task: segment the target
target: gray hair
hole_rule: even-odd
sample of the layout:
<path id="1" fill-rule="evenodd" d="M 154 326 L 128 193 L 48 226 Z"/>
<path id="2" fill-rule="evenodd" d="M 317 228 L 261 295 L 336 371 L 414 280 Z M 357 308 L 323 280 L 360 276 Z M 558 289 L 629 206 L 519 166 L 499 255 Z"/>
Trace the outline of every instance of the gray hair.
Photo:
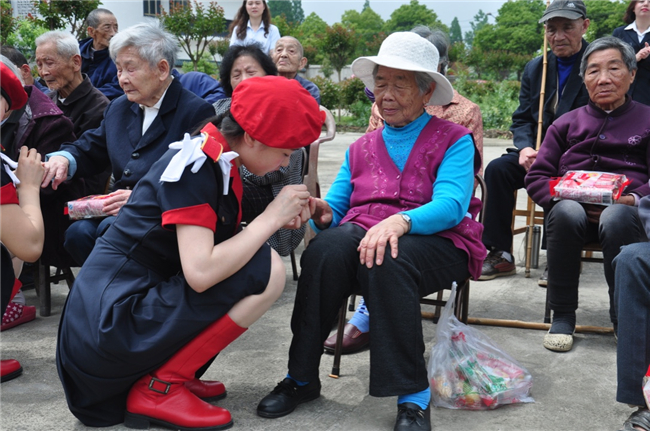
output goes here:
<path id="1" fill-rule="evenodd" d="M 415 80 L 421 95 L 423 95 L 429 90 L 431 83 L 435 82 L 434 78 L 425 72 L 413 71 L 415 75 Z M 375 65 L 372 74 L 374 82 L 378 71 L 379 65 Z"/>
<path id="2" fill-rule="evenodd" d="M 589 56 L 595 52 L 610 49 L 616 49 L 620 52 L 623 61 L 630 72 L 635 71 L 637 67 L 636 57 L 634 51 L 630 45 L 618 38 L 612 36 L 608 36 L 597 39 L 589 44 L 582 57 L 580 68 L 580 75 L 583 79 L 588 65 Z"/>
<path id="3" fill-rule="evenodd" d="M 131 47 L 135 48 L 141 58 L 149 63 L 152 68 L 155 68 L 161 60 L 165 59 L 169 64 L 170 68 L 170 73 L 175 64 L 179 46 L 175 37 L 171 34 L 165 31 L 160 22 L 156 20 L 151 20 L 147 22 L 138 24 L 118 33 L 111 39 L 109 47 L 110 55 L 114 62 L 117 56 L 120 51 L 126 48 Z"/>
<path id="4" fill-rule="evenodd" d="M 4 55 L 0 55 L 0 62 L 6 65 L 14 75 L 18 78 L 22 85 L 24 85 L 24 81 L 20 72 L 19 68 L 10 60 L 5 56 Z"/>
<path id="5" fill-rule="evenodd" d="M 89 13 L 86 20 L 87 27 L 97 28 L 101 22 L 100 16 L 105 14 L 109 15 L 114 16 L 114 15 L 110 10 L 102 8 L 97 8 Z"/>
<path id="6" fill-rule="evenodd" d="M 69 33 L 61 31 L 49 31 L 36 38 L 35 43 L 36 47 L 46 43 L 54 43 L 56 46 L 57 54 L 65 59 L 69 59 L 75 55 L 80 55 L 79 42 Z"/>
<path id="7" fill-rule="evenodd" d="M 439 70 L 442 75 L 446 75 L 446 70 L 449 63 L 448 48 L 450 44 L 450 41 L 446 33 L 438 29 L 431 30 L 428 26 L 420 25 L 413 28 L 411 32 L 415 33 L 424 38 L 434 45 L 437 49 L 439 53 Z"/>

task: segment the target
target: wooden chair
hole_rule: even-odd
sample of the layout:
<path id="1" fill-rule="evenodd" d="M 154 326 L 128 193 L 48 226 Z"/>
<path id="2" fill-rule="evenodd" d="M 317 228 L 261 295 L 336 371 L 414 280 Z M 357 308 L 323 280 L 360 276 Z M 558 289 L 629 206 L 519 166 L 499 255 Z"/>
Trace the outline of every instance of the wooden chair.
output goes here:
<path id="1" fill-rule="evenodd" d="M 537 209 L 536 205 L 530 197 L 527 197 L 527 205 L 526 209 L 517 208 L 516 204 L 518 195 L 518 190 L 515 191 L 515 207 L 512 214 L 512 223 L 511 227 L 513 236 L 527 232 L 529 226 L 544 226 L 544 214 L 543 210 Z M 530 278 L 530 269 L 532 265 L 529 253 L 525 252 L 525 277 Z M 525 226 L 515 228 L 516 217 L 525 217 Z M 511 254 L 513 251 L 511 248 Z"/>
<path id="2" fill-rule="evenodd" d="M 340 376 L 340 365 L 344 327 L 346 320 L 346 310 L 348 303 L 347 298 L 343 303 L 339 313 L 337 328 L 337 337 L 335 346 L 332 370 L 330 377 L 337 378 Z M 455 315 L 462 322 L 467 323 L 469 298 L 470 280 L 469 278 L 458 283 L 457 295 L 455 306 Z M 441 308 L 444 307 L 447 301 L 443 300 L 443 294 L 444 290 L 449 290 L 452 286 L 448 286 L 434 294 L 420 299 L 421 304 L 436 306 L 434 313 L 422 312 L 422 316 L 426 318 L 431 318 L 434 323 L 437 321 L 440 315 Z M 484 180 L 482 176 L 477 173 L 476 178 L 478 185 L 482 206 L 478 216 L 478 221 L 482 223 L 484 218 L 483 210 L 487 201 L 487 188 Z M 354 311 L 354 294 L 350 303 L 350 311 Z M 438 296 L 434 299 L 430 297 L 434 295 Z M 355 292 L 355 294 L 360 294 L 360 292 Z"/>

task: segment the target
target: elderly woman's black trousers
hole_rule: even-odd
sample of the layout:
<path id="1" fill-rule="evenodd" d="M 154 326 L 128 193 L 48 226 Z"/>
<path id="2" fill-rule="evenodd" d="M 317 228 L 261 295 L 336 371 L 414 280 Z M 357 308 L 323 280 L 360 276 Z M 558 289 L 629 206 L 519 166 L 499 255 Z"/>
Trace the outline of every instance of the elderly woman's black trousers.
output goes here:
<path id="1" fill-rule="evenodd" d="M 362 293 L 370 312 L 370 396 L 395 396 L 419 392 L 427 388 L 428 383 L 419 299 L 438 290 L 450 287 L 453 281 L 461 282 L 469 276 L 467 254 L 456 248 L 451 240 L 437 236 L 405 235 L 399 239 L 398 257 L 393 260 L 388 249 L 383 264 L 369 269 L 359 263 L 358 244 L 366 233 L 364 229 L 351 223 L 320 232 L 301 256 L 302 267 L 291 324 L 293 335 L 289 357 L 289 374 L 297 380 L 308 382 L 318 379 L 318 370 L 324 342 L 329 335 L 332 325 L 343 302 L 352 293 Z"/>

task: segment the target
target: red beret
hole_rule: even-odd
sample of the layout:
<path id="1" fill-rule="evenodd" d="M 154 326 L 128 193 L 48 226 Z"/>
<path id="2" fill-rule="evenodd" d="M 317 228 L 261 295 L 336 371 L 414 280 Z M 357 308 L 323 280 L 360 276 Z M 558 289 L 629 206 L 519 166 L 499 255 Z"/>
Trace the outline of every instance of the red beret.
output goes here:
<path id="1" fill-rule="evenodd" d="M 10 110 L 16 110 L 22 108 L 28 100 L 28 96 L 24 89 L 20 80 L 12 71 L 8 66 L 3 63 L 0 63 L 0 84 L 3 97 L 6 99 Z"/>
<path id="2" fill-rule="evenodd" d="M 318 139 L 326 115 L 319 110 L 319 106 L 315 99 L 295 80 L 279 76 L 265 76 L 247 79 L 237 85 L 233 93 L 230 111 L 236 122 L 254 139 L 268 146 L 277 148 L 296 149 L 306 146 Z"/>

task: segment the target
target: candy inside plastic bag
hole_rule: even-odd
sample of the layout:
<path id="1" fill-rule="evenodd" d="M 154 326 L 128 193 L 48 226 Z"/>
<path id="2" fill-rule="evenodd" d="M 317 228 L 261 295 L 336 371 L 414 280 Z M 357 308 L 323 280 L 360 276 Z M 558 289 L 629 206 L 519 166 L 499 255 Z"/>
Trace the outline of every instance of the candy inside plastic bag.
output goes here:
<path id="1" fill-rule="evenodd" d="M 428 366 L 428 375 L 430 383 L 433 405 L 453 409 L 484 410 L 493 409 L 506 404 L 535 402 L 530 395 L 532 387 L 532 376 L 528 371 L 484 334 L 479 331 L 460 322 L 453 314 L 453 305 L 456 292 L 455 282 L 450 297 L 439 319 L 436 334 L 436 343 L 432 348 Z"/>

